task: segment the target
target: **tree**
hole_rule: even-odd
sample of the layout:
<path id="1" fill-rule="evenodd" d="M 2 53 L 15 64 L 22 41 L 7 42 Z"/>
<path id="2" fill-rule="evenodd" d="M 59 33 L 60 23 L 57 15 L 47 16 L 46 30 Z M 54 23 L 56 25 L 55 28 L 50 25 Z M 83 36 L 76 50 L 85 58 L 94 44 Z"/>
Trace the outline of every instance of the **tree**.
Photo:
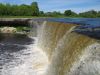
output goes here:
<path id="1" fill-rule="evenodd" d="M 49 12 L 45 13 L 45 16 L 54 17 L 58 17 L 64 15 L 62 13 L 55 11 L 51 12 Z"/>
<path id="2" fill-rule="evenodd" d="M 39 14 L 39 10 L 37 2 L 32 2 L 32 4 L 30 5 L 23 4 L 19 5 L 15 5 L 5 4 L 0 3 L 0 16 L 33 16 L 31 15 L 36 16 L 40 15 Z"/>
<path id="3" fill-rule="evenodd" d="M 59 12 L 55 11 L 53 13 L 52 11 L 52 16 L 57 16 L 55 17 L 60 16 L 61 16 L 63 15 Z"/>
<path id="4" fill-rule="evenodd" d="M 33 11 L 32 12 L 33 14 L 31 15 L 35 16 L 39 16 L 39 10 L 37 2 L 32 2 L 31 7 Z"/>
<path id="5" fill-rule="evenodd" d="M 98 17 L 97 16 L 97 11 L 91 10 L 90 11 L 79 13 L 79 16 L 87 18 L 91 17 L 92 18 Z"/>
<path id="6" fill-rule="evenodd" d="M 100 11 L 98 11 L 97 16 L 98 17 L 100 17 Z"/>
<path id="7" fill-rule="evenodd" d="M 65 10 L 64 15 L 67 16 L 71 16 L 72 11 L 70 10 Z"/>
<path id="8" fill-rule="evenodd" d="M 65 10 L 64 15 L 67 16 L 77 16 L 77 13 L 74 12 L 70 10 Z"/>
<path id="9" fill-rule="evenodd" d="M 11 5 L 10 4 L 6 4 L 5 7 L 5 11 L 6 9 L 5 14 L 7 15 L 11 15 L 11 10 L 12 12 L 11 7 Z"/>
<path id="10" fill-rule="evenodd" d="M 39 11 L 38 3 L 37 2 L 33 2 L 29 5 L 24 4 L 18 5 L 4 4 L 0 3 L 0 16 L 40 16 L 55 17 L 64 17 L 62 16 L 71 17 L 86 17 L 86 18 L 90 17 L 91 18 L 100 17 L 100 11 L 96 12 L 98 11 L 92 10 L 84 12 L 78 14 L 70 10 L 66 10 L 64 11 L 66 12 L 62 13 L 58 11 L 49 12 L 45 13 L 43 11 Z"/>
<path id="11" fill-rule="evenodd" d="M 0 15 L 3 16 L 4 14 L 7 15 L 6 11 L 7 13 L 6 9 L 7 9 L 6 5 L 5 5 L 1 3 L 0 4 Z"/>
<path id="12" fill-rule="evenodd" d="M 40 11 L 39 14 L 41 16 L 45 16 L 45 13 L 42 11 Z"/>

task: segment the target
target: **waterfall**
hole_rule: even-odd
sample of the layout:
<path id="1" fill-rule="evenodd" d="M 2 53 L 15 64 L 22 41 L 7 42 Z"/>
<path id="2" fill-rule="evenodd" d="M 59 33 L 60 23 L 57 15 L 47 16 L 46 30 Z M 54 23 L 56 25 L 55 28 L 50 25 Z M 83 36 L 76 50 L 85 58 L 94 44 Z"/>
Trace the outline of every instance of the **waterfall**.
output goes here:
<path id="1" fill-rule="evenodd" d="M 38 39 L 39 37 L 38 42 L 38 46 L 45 52 L 46 52 L 47 55 L 49 59 L 51 58 L 53 51 L 54 53 L 54 48 L 55 48 L 57 44 L 59 39 L 62 38 L 62 37 L 65 33 L 66 32 L 74 25 L 72 24 L 67 24 L 55 22 L 56 23 L 52 22 L 48 22 L 44 21 L 42 25 L 39 29 L 39 32 Z"/>
<path id="2" fill-rule="evenodd" d="M 100 43 L 96 42 L 97 43 L 94 43 L 90 45 L 85 48 L 83 53 L 82 54 L 79 58 L 79 60 L 74 63 L 71 69 L 71 70 L 68 75 L 100 75 Z"/>
<path id="3" fill-rule="evenodd" d="M 100 44 L 97 40 L 92 38 L 85 35 L 79 34 L 75 32 L 74 33 L 74 28 L 78 25 L 67 23 L 51 22 L 47 22 L 45 21 L 40 27 L 38 31 L 39 31 L 38 36 L 38 40 L 37 45 L 41 50 L 45 52 L 48 57 L 49 61 L 48 69 L 47 70 L 45 75 L 96 75 L 94 74 L 98 75 L 100 74 L 99 69 L 100 71 L 100 61 L 99 59 L 100 55 L 99 57 L 100 51 L 99 53 L 100 48 Z M 96 63 L 96 67 L 95 65 Z M 88 55 L 89 54 L 91 55 Z"/>
<path id="4" fill-rule="evenodd" d="M 29 20 L 28 23 L 32 29 L 30 32 L 32 37 L 28 37 L 30 36 L 15 34 L 17 35 L 6 35 L 6 33 L 3 37 L 1 34 L 0 45 L 0 75 L 100 75 L 100 41 L 92 36 L 88 36 L 84 34 L 79 33 L 75 31 L 77 25 L 76 24 L 66 23 L 57 22 L 41 21 Z"/>
<path id="5" fill-rule="evenodd" d="M 30 25 L 30 26 L 32 25 L 31 29 L 32 27 L 33 31 L 32 29 L 33 34 L 32 32 L 33 36 L 32 34 L 31 37 L 26 35 L 16 34 L 12 34 L 6 35 L 8 34 L 3 34 L 1 35 L 0 33 L 1 38 L 0 36 L 0 75 L 44 75 L 44 74 L 46 71 L 48 64 L 48 59 L 46 55 L 41 49 L 37 47 L 37 25 L 40 25 L 37 22 L 33 21 L 29 23 Z"/>
<path id="6" fill-rule="evenodd" d="M 12 55 L 14 58 L 11 62 L 7 63 L 3 66 L 1 71 L 0 74 L 1 75 L 44 75 L 44 74 L 46 70 L 47 63 L 48 63 L 46 55 L 45 57 L 45 53 L 43 53 L 40 49 L 35 46 L 37 45 L 32 44 L 28 46 L 27 47 L 26 45 L 27 49 L 24 49 L 20 51 L 12 53 L 9 54 Z M 4 58 L 4 55 L 0 56 L 3 58 Z M 7 60 L 6 58 L 5 61 Z"/>

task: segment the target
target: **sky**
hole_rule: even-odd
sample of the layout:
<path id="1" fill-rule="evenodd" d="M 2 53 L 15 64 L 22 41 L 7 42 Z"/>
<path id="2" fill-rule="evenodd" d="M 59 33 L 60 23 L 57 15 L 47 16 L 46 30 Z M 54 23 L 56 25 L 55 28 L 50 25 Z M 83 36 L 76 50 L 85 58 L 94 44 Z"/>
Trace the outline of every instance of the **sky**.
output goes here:
<path id="1" fill-rule="evenodd" d="M 92 9 L 99 11 L 100 11 L 100 0 L 0 0 L 0 3 L 4 3 L 19 4 L 30 4 L 35 1 L 38 2 L 39 7 L 41 11 L 49 12 L 50 11 L 57 11 L 64 12 L 64 10 L 72 10 L 78 13 L 83 12 L 90 10 L 94 10 Z"/>

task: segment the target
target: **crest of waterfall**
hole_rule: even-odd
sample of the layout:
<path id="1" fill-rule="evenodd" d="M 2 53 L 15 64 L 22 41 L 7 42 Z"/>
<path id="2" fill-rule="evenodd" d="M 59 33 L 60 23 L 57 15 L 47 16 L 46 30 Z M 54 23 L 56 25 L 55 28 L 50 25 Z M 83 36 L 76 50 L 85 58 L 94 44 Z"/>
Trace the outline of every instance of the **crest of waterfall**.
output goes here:
<path id="1" fill-rule="evenodd" d="M 39 29 L 38 42 L 38 46 L 45 52 L 46 52 L 47 55 L 49 59 L 50 59 L 54 50 L 54 49 L 56 46 L 59 39 L 62 38 L 62 37 L 65 33 L 67 31 L 74 25 L 72 24 L 67 24 L 67 25 L 63 23 L 59 23 L 55 22 L 56 23 L 52 22 L 48 22 L 44 21 L 42 25 L 42 27 L 41 25 Z"/>
<path id="2" fill-rule="evenodd" d="M 56 22 L 47 22 L 45 21 L 40 27 L 38 31 L 39 31 L 38 34 L 38 47 L 45 52 L 48 57 L 49 61 L 49 63 L 47 71 L 45 75 L 93 75 L 97 74 L 95 75 L 100 75 L 100 64 L 99 66 L 100 62 L 99 57 L 100 51 L 99 53 L 100 49 L 100 46 L 99 48 L 100 43 L 98 42 L 97 41 L 97 40 L 92 38 L 85 35 L 79 34 L 75 32 L 74 31 L 74 30 L 77 25 L 73 24 L 68 24 Z"/>

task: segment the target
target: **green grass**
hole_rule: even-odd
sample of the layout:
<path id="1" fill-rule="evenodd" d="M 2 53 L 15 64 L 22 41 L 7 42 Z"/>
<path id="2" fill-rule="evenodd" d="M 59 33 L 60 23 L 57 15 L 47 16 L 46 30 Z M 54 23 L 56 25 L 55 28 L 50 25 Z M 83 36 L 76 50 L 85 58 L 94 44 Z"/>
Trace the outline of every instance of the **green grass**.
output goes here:
<path id="1" fill-rule="evenodd" d="M 39 18 L 36 16 L 0 16 L 0 18 Z"/>
<path id="2" fill-rule="evenodd" d="M 0 18 L 51 18 L 53 17 L 49 17 L 43 16 L 45 17 L 39 16 L 0 16 Z M 55 16 L 54 18 L 56 18 Z"/>
<path id="3" fill-rule="evenodd" d="M 29 27 L 15 27 L 17 30 L 18 31 L 20 32 L 24 30 L 31 30 L 31 28 Z"/>
<path id="4" fill-rule="evenodd" d="M 70 17 L 62 16 L 51 16 L 53 17 L 47 16 L 0 16 L 0 18 L 81 18 L 83 17 L 73 16 L 68 16 Z"/>

